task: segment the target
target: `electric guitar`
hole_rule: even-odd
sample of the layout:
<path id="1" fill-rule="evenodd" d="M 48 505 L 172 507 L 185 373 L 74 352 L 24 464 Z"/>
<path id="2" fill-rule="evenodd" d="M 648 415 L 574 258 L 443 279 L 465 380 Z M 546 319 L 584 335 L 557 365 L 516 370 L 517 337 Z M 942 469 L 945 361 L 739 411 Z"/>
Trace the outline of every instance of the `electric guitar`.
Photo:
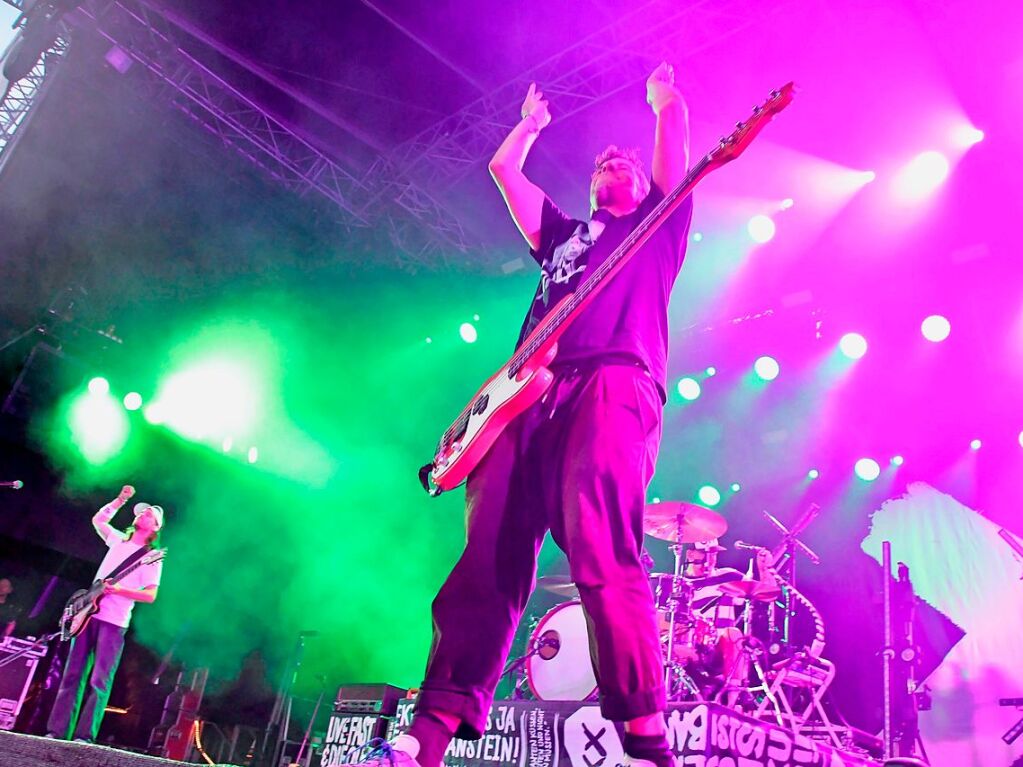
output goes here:
<path id="1" fill-rule="evenodd" d="M 792 101 L 796 87 L 791 82 L 776 91 L 727 137 L 697 162 L 678 186 L 668 194 L 599 267 L 593 270 L 576 290 L 553 307 L 523 342 L 508 362 L 485 382 L 440 439 L 432 462 L 420 468 L 419 477 L 425 490 L 433 496 L 457 487 L 481 460 L 506 425 L 540 398 L 555 378 L 549 367 L 557 353 L 557 342 L 569 325 L 634 255 L 691 192 L 698 182 L 715 169 L 737 158 L 766 124 Z"/>
<path id="2" fill-rule="evenodd" d="M 137 561 L 113 578 L 98 579 L 87 589 L 81 589 L 72 594 L 64 608 L 59 626 L 61 640 L 65 641 L 81 633 L 93 615 L 97 612 L 107 584 L 115 584 L 139 567 L 158 562 L 165 557 L 167 549 L 154 549 L 143 556 Z"/>

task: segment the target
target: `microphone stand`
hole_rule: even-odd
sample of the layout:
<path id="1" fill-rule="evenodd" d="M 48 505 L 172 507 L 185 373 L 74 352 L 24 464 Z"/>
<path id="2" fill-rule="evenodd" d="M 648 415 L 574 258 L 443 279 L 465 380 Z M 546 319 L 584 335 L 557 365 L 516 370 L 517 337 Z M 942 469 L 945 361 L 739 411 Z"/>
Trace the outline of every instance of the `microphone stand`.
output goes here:
<path id="1" fill-rule="evenodd" d="M 544 649 L 549 647 L 554 648 L 555 652 L 560 651 L 560 640 L 556 637 L 545 638 L 542 634 L 533 644 L 532 648 L 525 654 L 510 661 L 502 672 L 499 678 L 499 682 L 509 675 L 514 673 L 517 675 L 520 670 L 523 669 L 530 658 L 538 654 Z M 517 680 L 513 689 L 513 700 L 522 700 L 521 683 L 521 678 Z"/>
<path id="2" fill-rule="evenodd" d="M 796 560 L 795 555 L 797 550 L 802 553 L 815 565 L 819 565 L 821 561 L 818 555 L 797 538 L 821 512 L 820 506 L 813 502 L 791 528 L 786 527 L 782 522 L 765 510 L 761 514 L 782 534 L 782 538 L 771 551 L 771 563 L 786 582 L 796 588 L 795 570 Z M 780 644 L 787 647 L 790 643 L 791 620 L 794 613 L 793 596 L 790 588 L 786 585 L 782 588 L 783 610 L 782 634 Z"/>
<path id="3" fill-rule="evenodd" d="M 41 645 L 46 646 L 52 641 L 60 636 L 61 631 L 58 630 L 37 639 L 33 642 L 25 647 L 0 660 L 0 668 L 3 668 L 19 658 L 31 652 Z"/>

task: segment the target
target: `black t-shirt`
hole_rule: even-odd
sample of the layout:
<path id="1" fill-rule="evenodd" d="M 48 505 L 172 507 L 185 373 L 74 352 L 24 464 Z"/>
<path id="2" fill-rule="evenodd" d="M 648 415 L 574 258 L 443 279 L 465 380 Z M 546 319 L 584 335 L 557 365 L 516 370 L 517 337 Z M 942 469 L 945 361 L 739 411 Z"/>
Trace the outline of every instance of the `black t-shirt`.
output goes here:
<path id="1" fill-rule="evenodd" d="M 671 290 L 684 260 L 688 233 L 692 215 L 692 199 L 690 195 L 663 223 L 626 266 L 622 268 L 573 322 L 559 341 L 555 366 L 595 360 L 603 357 L 633 359 L 644 364 L 665 394 L 668 341 L 668 306 Z M 590 239 L 588 222 L 568 217 L 547 197 L 543 202 L 539 249 L 529 251 L 542 269 L 540 281 L 520 333 L 518 347 L 556 303 L 575 290 L 591 271 L 599 266 L 665 196 L 655 186 L 635 211 L 623 217 L 612 216 L 595 242 Z"/>

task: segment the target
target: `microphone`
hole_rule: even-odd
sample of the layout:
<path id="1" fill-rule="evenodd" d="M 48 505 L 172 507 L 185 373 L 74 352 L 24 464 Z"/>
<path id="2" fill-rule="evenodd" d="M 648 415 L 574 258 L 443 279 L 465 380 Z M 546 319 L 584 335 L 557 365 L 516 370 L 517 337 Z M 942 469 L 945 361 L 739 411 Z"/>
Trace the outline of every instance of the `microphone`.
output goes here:
<path id="1" fill-rule="evenodd" d="M 0 487 L 5 487 L 17 490 L 22 488 L 25 484 L 20 480 L 16 480 L 8 482 L 0 482 Z"/>
<path id="2" fill-rule="evenodd" d="M 732 543 L 732 547 L 736 549 L 740 549 L 756 551 L 765 550 L 765 547 L 748 543 L 741 541 L 736 541 Z"/>

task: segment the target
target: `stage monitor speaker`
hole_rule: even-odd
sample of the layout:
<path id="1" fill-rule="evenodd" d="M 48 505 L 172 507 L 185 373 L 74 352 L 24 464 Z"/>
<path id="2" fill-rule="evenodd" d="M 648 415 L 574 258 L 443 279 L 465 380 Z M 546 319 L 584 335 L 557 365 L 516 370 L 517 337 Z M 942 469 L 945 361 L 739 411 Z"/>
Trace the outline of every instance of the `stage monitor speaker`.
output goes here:
<path id="1" fill-rule="evenodd" d="M 18 715 L 26 697 L 37 666 L 46 651 L 45 645 L 36 645 L 32 641 L 8 636 L 0 644 L 0 663 L 21 651 L 20 656 L 0 667 L 0 730 L 13 730 Z"/>

